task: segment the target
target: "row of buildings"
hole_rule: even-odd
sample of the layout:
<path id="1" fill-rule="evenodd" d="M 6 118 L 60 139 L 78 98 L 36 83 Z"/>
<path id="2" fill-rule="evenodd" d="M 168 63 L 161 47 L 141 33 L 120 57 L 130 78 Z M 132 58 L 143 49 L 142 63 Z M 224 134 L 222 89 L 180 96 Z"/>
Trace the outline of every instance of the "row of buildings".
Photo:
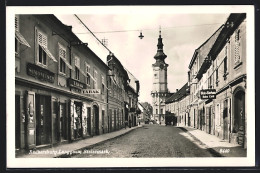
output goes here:
<path id="1" fill-rule="evenodd" d="M 72 31 L 72 27 L 64 24 L 54 15 L 15 15 L 15 135 L 15 143 L 16 151 L 20 151 L 55 145 L 110 132 L 123 128 L 126 121 L 132 126 L 136 126 L 138 111 L 139 81 L 130 73 L 112 53 L 108 52 L 105 63 L 89 48 L 87 43 L 83 43 Z"/>
<path id="2" fill-rule="evenodd" d="M 188 126 L 196 128 L 218 137 L 231 143 L 239 144 L 245 148 L 247 147 L 247 127 L 246 82 L 247 73 L 246 70 L 246 61 L 247 57 L 246 50 L 246 14 L 230 14 L 226 22 L 207 40 L 198 48 L 195 51 L 189 65 L 188 80 L 182 88 L 178 90 L 166 100 L 166 111 L 177 117 L 177 125 Z"/>

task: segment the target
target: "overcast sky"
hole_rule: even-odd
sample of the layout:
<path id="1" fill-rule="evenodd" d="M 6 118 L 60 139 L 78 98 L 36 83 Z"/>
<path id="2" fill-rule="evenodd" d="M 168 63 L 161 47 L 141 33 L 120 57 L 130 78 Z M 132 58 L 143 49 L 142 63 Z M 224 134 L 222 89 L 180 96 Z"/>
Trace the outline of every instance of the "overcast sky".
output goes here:
<path id="1" fill-rule="evenodd" d="M 139 101 L 144 102 L 146 101 L 151 103 L 152 79 L 153 76 L 152 65 L 155 61 L 154 56 L 157 51 L 157 46 L 159 31 L 159 26 L 161 26 L 164 48 L 164 52 L 167 56 L 165 61 L 169 64 L 168 71 L 168 89 L 173 93 L 176 89 L 180 89 L 187 81 L 188 66 L 195 50 L 197 48 L 211 36 L 226 20 L 229 15 L 228 13 L 218 14 L 180 14 L 162 13 L 150 10 L 149 10 L 144 13 L 132 13 L 131 11 L 128 13 L 119 14 L 111 12 L 108 14 L 101 14 L 97 13 L 93 14 L 79 14 L 78 16 L 86 25 L 100 40 L 105 38 L 108 42 L 107 46 L 121 62 L 125 68 L 129 70 L 140 82 L 140 94 Z M 105 62 L 108 51 L 100 44 L 97 41 L 79 21 L 73 14 L 68 14 L 66 15 L 55 15 L 65 24 L 73 26 L 73 31 L 83 42 L 87 42 L 89 47 Z M 139 36 L 141 29 L 144 36 L 144 39 L 139 39 Z"/>

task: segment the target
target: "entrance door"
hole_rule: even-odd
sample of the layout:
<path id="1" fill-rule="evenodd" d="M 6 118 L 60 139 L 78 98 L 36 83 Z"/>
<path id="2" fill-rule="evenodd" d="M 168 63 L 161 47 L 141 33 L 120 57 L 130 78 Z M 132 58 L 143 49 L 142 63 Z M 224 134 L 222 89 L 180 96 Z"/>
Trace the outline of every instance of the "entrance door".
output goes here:
<path id="1" fill-rule="evenodd" d="M 91 135 L 91 109 L 89 106 L 87 109 L 87 129 L 88 135 Z"/>
<path id="2" fill-rule="evenodd" d="M 82 104 L 83 103 L 79 102 L 74 101 L 75 106 L 74 119 L 74 138 L 76 139 L 82 137 Z"/>
<path id="3" fill-rule="evenodd" d="M 243 146 L 244 142 L 245 130 L 245 93 L 241 90 L 235 94 L 234 101 L 235 105 L 234 109 L 234 127 L 233 131 L 236 133 L 238 133 L 238 144 L 239 144 Z"/>
<path id="4" fill-rule="evenodd" d="M 227 100 L 224 101 L 223 117 L 223 139 L 226 140 L 228 139 L 228 113 Z"/>
<path id="5" fill-rule="evenodd" d="M 36 98 L 36 145 L 50 144 L 51 140 L 51 109 L 51 100 L 49 96 L 45 96 L 36 94 L 35 96 Z"/>
<path id="6" fill-rule="evenodd" d="M 20 111 L 20 97 L 19 95 L 15 95 L 15 145 L 16 149 L 20 149 L 21 147 L 21 130 L 20 126 L 21 122 Z"/>
<path id="7" fill-rule="evenodd" d="M 94 112 L 95 124 L 95 135 L 99 135 L 99 110 L 98 106 L 94 105 L 93 108 Z"/>
<path id="8" fill-rule="evenodd" d="M 114 110 L 114 130 L 118 129 L 117 128 L 116 123 L 117 122 L 116 115 L 116 110 Z"/>
<path id="9" fill-rule="evenodd" d="M 66 111 L 65 107 L 66 109 L 65 103 L 60 103 L 60 140 L 62 141 L 67 140 L 67 122 Z"/>

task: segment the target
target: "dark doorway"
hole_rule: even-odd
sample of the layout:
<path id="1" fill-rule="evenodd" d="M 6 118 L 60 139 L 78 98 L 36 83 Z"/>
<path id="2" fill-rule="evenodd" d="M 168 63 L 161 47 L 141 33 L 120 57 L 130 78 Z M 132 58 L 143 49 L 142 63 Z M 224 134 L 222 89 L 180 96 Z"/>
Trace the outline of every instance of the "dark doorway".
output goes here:
<path id="1" fill-rule="evenodd" d="M 104 118 L 105 114 L 105 110 L 102 110 L 102 133 L 104 134 L 105 133 L 104 128 L 104 120 L 105 122 Z"/>
<path id="2" fill-rule="evenodd" d="M 15 145 L 16 149 L 20 149 L 21 145 L 21 127 L 20 129 L 21 125 L 20 127 L 21 122 L 20 111 L 20 97 L 19 95 L 15 95 Z"/>
<path id="3" fill-rule="evenodd" d="M 35 97 L 36 97 L 35 101 L 36 99 L 36 145 L 39 145 L 50 144 L 51 140 L 51 101 L 51 97 L 49 96 L 45 96 L 36 94 Z"/>
<path id="4" fill-rule="evenodd" d="M 228 100 L 225 100 L 224 102 L 223 117 L 223 139 L 226 140 L 228 139 Z"/>
<path id="5" fill-rule="evenodd" d="M 87 109 L 87 131 L 88 135 L 91 135 L 91 109 L 89 106 Z"/>
<path id="6" fill-rule="evenodd" d="M 245 95 L 244 91 L 240 90 L 239 91 L 235 93 L 234 98 L 234 124 L 233 131 L 234 133 L 238 133 L 238 144 L 242 145 L 242 147 L 244 143 L 245 129 Z"/>
<path id="7" fill-rule="evenodd" d="M 76 101 L 74 102 L 75 106 L 74 119 L 74 138 L 76 139 L 82 137 L 82 132 L 83 134 L 82 127 L 82 103 L 80 102 L 76 102 Z"/>
<path id="8" fill-rule="evenodd" d="M 68 130 L 67 125 L 67 121 L 66 112 L 66 108 L 65 103 L 60 103 L 60 140 L 62 141 L 67 140 L 67 133 L 68 135 L 67 131 L 68 133 L 67 128 Z"/>
<path id="9" fill-rule="evenodd" d="M 95 135 L 99 135 L 99 110 L 98 106 L 94 105 L 93 108 L 94 113 L 95 127 Z"/>
<path id="10" fill-rule="evenodd" d="M 116 123 L 117 122 L 116 115 L 116 110 L 114 110 L 114 130 L 118 129 L 117 128 Z"/>

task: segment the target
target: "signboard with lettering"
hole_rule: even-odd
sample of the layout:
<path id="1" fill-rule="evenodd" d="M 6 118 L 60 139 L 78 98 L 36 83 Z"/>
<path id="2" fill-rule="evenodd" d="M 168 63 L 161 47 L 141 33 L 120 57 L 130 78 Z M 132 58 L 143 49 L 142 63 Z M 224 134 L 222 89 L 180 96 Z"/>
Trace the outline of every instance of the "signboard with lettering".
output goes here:
<path id="1" fill-rule="evenodd" d="M 86 84 L 80 82 L 71 78 L 68 78 L 68 86 L 71 87 L 79 89 L 83 89 L 86 88 Z"/>
<path id="2" fill-rule="evenodd" d="M 203 89 L 205 90 L 201 90 L 200 93 L 200 98 L 203 99 L 216 99 L 216 89 Z"/>
<path id="3" fill-rule="evenodd" d="M 84 94 L 101 94 L 101 89 L 83 89 L 82 92 Z"/>
<path id="4" fill-rule="evenodd" d="M 52 83 L 54 83 L 54 73 L 48 70 L 38 66 L 34 64 L 28 63 L 27 66 L 27 74 L 36 78 L 40 80 L 45 81 Z"/>

